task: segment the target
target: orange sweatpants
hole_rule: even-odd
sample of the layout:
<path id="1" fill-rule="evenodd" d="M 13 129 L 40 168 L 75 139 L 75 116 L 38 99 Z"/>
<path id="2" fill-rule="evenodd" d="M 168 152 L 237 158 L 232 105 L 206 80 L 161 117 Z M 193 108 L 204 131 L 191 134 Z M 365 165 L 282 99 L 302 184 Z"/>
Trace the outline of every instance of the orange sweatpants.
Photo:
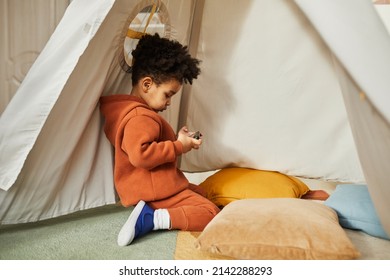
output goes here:
<path id="1" fill-rule="evenodd" d="M 171 223 L 171 229 L 177 229 L 191 231 L 202 231 L 209 222 L 219 213 L 220 209 L 213 203 L 204 196 L 203 191 L 199 186 L 190 184 L 190 188 L 183 191 L 169 198 L 157 201 L 147 202 L 149 206 L 155 209 L 167 209 L 170 215 Z"/>

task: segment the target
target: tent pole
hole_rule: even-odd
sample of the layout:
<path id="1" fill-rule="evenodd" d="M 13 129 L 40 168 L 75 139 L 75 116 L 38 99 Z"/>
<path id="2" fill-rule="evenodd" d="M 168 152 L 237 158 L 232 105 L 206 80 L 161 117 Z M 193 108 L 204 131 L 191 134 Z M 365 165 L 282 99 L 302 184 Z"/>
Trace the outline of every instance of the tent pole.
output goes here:
<path id="1" fill-rule="evenodd" d="M 189 52 L 191 56 L 196 57 L 197 49 L 198 47 L 199 37 L 204 5 L 205 0 L 195 0 L 194 3 L 192 20 L 190 30 L 190 35 L 188 45 Z M 187 115 L 189 100 L 189 94 L 191 89 L 191 85 L 185 84 L 183 86 L 182 94 L 180 102 L 180 108 L 178 125 L 177 130 L 186 124 L 187 119 Z"/>
<path id="2" fill-rule="evenodd" d="M 199 37 L 201 25 L 204 6 L 205 0 L 194 0 L 192 16 L 188 46 L 189 53 L 194 57 L 196 57 L 199 41 Z M 177 131 L 186 124 L 187 120 L 188 106 L 190 97 L 191 85 L 187 84 L 184 84 L 181 96 L 179 111 L 179 115 Z M 182 165 L 181 164 L 181 157 L 179 157 L 178 162 L 178 166 Z"/>

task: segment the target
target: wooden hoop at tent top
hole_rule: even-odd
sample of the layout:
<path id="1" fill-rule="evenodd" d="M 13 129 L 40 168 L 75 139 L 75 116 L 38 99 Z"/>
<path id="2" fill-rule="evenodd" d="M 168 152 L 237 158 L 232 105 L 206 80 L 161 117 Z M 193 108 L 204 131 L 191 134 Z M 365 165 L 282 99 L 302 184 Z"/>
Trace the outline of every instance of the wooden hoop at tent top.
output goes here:
<path id="1" fill-rule="evenodd" d="M 139 40 L 143 35 L 148 34 L 148 29 L 153 17 L 157 14 L 162 24 L 164 24 L 164 33 L 159 35 L 168 38 L 171 36 L 171 27 L 170 18 L 168 10 L 165 5 L 161 0 L 142 0 L 135 6 L 133 10 L 130 14 L 127 21 L 125 22 L 123 30 L 119 43 L 118 55 L 121 68 L 126 72 L 131 73 L 131 67 L 132 61 L 131 52 L 135 47 Z M 131 24 L 141 12 L 150 7 L 149 15 L 145 16 L 146 22 L 145 26 L 142 29 L 142 31 L 130 28 Z M 138 40 L 132 44 L 131 50 L 126 50 L 125 45 L 127 40 Z"/>

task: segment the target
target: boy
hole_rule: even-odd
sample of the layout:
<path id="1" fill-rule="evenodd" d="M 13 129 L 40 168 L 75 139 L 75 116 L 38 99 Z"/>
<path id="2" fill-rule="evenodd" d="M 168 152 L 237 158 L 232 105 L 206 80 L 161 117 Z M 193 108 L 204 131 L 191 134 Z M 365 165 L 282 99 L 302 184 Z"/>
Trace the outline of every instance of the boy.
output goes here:
<path id="1" fill-rule="evenodd" d="M 133 240 L 153 230 L 166 229 L 177 229 L 195 231 L 201 231 L 215 215 L 219 212 L 219 208 L 203 196 L 200 187 L 189 183 L 185 176 L 177 167 L 177 157 L 193 149 L 199 149 L 203 139 L 195 139 L 185 126 L 180 130 L 177 137 L 169 124 L 157 113 L 166 109 L 170 104 L 171 98 L 180 90 L 183 83 L 191 83 L 200 74 L 199 61 L 188 54 L 188 48 L 175 41 L 171 41 L 156 34 L 143 36 L 132 53 L 133 58 L 132 73 L 132 83 L 133 87 L 130 95 L 114 95 L 101 98 L 101 111 L 106 119 L 104 129 L 108 138 L 115 148 L 115 163 L 114 174 L 115 186 L 122 204 L 126 207 L 136 205 L 132 212 L 120 231 L 118 237 L 118 246 L 128 246 Z"/>

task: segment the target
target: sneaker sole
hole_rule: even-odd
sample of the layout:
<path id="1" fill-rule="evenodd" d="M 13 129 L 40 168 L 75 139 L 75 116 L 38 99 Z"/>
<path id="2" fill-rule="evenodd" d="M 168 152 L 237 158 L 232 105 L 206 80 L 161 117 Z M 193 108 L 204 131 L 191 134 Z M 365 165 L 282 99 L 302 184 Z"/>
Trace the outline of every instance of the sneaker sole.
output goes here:
<path id="1" fill-rule="evenodd" d="M 119 246 L 126 246 L 130 244 L 133 241 L 135 233 L 135 226 L 138 218 L 145 204 L 145 202 L 143 201 L 139 201 L 138 203 L 131 213 L 129 217 L 125 223 L 122 227 L 118 235 L 118 237 L 117 242 Z"/>

